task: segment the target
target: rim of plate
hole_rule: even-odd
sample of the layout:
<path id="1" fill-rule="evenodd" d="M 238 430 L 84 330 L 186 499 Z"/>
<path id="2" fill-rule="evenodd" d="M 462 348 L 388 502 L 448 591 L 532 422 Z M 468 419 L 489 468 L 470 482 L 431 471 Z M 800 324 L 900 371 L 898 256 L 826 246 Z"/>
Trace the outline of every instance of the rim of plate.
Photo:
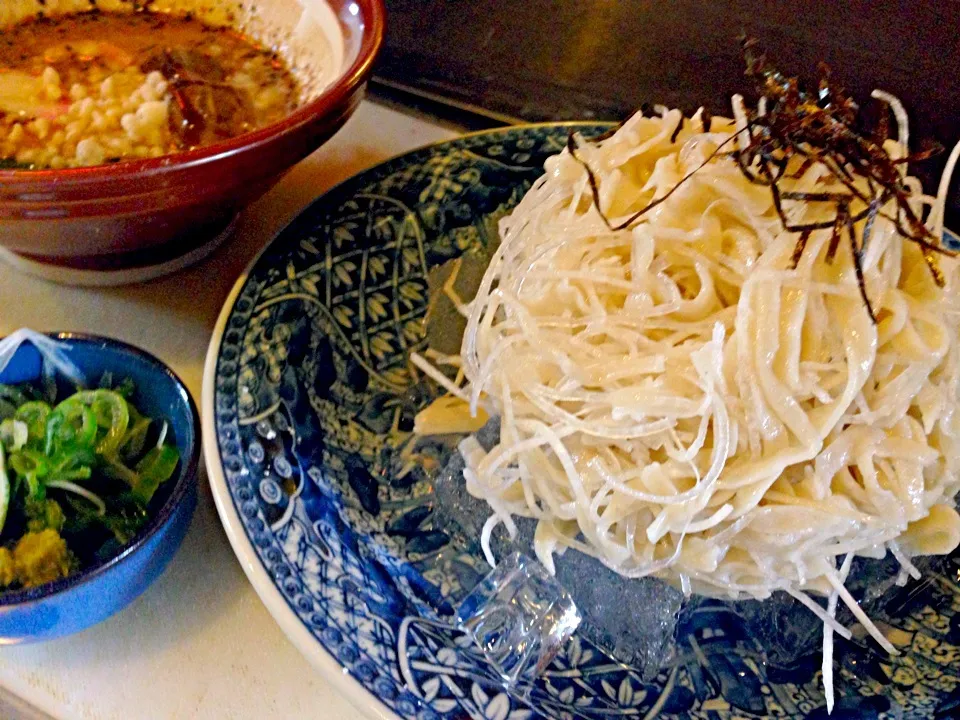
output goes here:
<path id="1" fill-rule="evenodd" d="M 216 367 L 226 325 L 237 298 L 261 258 L 274 244 L 305 212 L 344 185 L 382 165 L 394 162 L 406 156 L 475 136 L 498 134 L 539 127 L 598 126 L 605 122 L 588 120 L 533 123 L 507 126 L 466 133 L 405 151 L 377 163 L 341 181 L 320 194 L 296 213 L 251 260 L 235 282 L 222 307 L 213 331 L 205 359 L 201 395 L 201 422 L 203 453 L 209 483 L 220 520 L 234 553 L 255 591 L 280 629 L 315 669 L 352 704 L 367 716 L 376 720 L 404 720 L 349 673 L 301 622 L 263 566 L 244 528 L 230 494 L 223 468 L 217 435 L 214 409 Z"/>

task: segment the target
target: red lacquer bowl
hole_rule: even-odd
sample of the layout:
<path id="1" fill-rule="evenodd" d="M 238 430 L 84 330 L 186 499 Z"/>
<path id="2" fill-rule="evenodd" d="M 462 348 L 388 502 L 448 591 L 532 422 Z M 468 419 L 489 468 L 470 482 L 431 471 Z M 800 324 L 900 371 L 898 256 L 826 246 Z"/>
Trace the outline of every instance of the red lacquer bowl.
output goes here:
<path id="1" fill-rule="evenodd" d="M 227 233 L 238 212 L 273 185 L 285 171 L 319 147 L 343 126 L 360 102 L 373 63 L 383 40 L 385 11 L 382 0 L 328 0 L 345 35 L 346 56 L 343 72 L 327 89 L 280 122 L 224 142 L 159 158 L 84 168 L 53 170 L 0 170 L 0 245 L 8 256 L 34 268 L 41 267 L 50 278 L 100 275 L 139 279 L 150 276 L 150 268 L 175 267 Z"/>

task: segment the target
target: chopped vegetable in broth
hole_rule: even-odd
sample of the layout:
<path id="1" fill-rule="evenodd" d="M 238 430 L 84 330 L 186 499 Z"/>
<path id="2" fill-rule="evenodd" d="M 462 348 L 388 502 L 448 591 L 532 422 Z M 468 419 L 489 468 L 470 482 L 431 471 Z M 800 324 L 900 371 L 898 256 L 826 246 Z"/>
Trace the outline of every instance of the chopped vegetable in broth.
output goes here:
<path id="1" fill-rule="evenodd" d="M 159 156 L 228 139 L 278 121 L 295 108 L 300 94 L 295 79 L 279 56 L 229 28 L 210 26 L 190 16 L 179 17 L 155 12 L 112 13 L 93 11 L 53 18 L 37 17 L 0 31 L 0 169 L 77 167 Z"/>

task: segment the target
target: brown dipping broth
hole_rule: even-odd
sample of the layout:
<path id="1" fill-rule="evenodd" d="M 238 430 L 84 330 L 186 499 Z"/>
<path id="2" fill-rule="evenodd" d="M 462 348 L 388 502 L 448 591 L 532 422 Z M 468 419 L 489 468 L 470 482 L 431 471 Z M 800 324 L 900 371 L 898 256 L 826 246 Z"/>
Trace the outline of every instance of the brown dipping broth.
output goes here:
<path id="1" fill-rule="evenodd" d="M 233 137 L 278 121 L 295 109 L 298 99 L 298 84 L 280 56 L 229 28 L 210 26 L 189 15 L 180 17 L 154 12 L 115 13 L 92 11 L 53 18 L 37 17 L 0 31 L 0 73 L 18 71 L 40 76 L 48 66 L 56 69 L 64 89 L 135 69 L 145 74 L 158 70 L 168 83 L 171 151 L 197 147 Z M 4 126 L 14 119 L 0 117 L 0 137 Z M 70 104 L 67 97 L 58 104 Z"/>

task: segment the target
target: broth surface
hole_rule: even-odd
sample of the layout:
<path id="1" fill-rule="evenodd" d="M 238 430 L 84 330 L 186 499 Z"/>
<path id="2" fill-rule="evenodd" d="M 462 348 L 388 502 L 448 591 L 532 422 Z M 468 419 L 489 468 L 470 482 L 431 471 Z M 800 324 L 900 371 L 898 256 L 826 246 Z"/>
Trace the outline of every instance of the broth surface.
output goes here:
<path id="1" fill-rule="evenodd" d="M 299 98 L 297 83 L 281 58 L 229 28 L 210 26 L 192 17 L 149 12 L 113 13 L 95 11 L 53 18 L 34 18 L 0 32 L 0 163 L 16 167 L 62 167 L 92 165 L 140 157 L 154 157 L 227 139 L 280 120 L 295 108 Z"/>

